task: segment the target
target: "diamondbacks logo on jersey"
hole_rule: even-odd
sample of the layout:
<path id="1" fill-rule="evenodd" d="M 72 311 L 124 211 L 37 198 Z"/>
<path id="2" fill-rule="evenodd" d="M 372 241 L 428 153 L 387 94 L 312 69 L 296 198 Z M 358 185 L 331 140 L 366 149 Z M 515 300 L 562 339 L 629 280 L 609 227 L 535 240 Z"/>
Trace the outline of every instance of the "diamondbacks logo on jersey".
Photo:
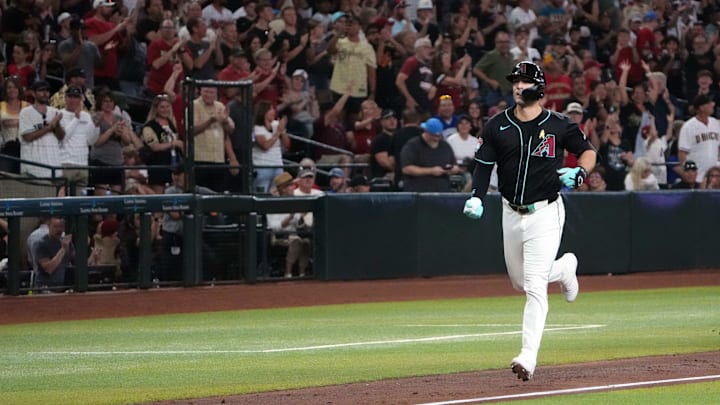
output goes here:
<path id="1" fill-rule="evenodd" d="M 539 135 L 540 143 L 533 151 L 530 156 L 533 156 L 547 158 L 556 158 L 555 134 L 547 134 L 542 129 Z"/>

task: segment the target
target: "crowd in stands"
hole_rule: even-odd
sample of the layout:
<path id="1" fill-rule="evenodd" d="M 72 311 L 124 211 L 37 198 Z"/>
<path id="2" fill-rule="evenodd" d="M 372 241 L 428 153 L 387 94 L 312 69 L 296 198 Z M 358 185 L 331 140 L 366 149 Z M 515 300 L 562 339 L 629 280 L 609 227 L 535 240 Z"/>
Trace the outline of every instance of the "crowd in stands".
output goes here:
<path id="1" fill-rule="evenodd" d="M 251 191 L 278 194 L 314 189 L 329 192 L 362 192 L 382 183 L 386 190 L 423 191 L 468 190 L 475 145 L 488 118 L 513 104 L 510 84 L 505 77 L 518 61 L 531 60 L 544 68 L 546 79 L 544 106 L 577 121 L 600 154 L 599 163 L 580 191 L 649 190 L 671 188 L 720 188 L 720 105 L 720 5 L 714 0 L 229 0 L 196 1 L 174 0 L 7 0 L 1 6 L 0 57 L 4 61 L 0 97 L 0 152 L 41 166 L 0 158 L 0 171 L 42 178 L 62 176 L 93 194 L 158 194 L 177 189 L 175 166 L 183 162 L 187 136 L 193 136 L 197 183 L 209 192 L 242 191 L 243 125 L 252 125 L 252 162 L 256 167 Z M 203 88 L 193 95 L 193 133 L 187 135 L 182 82 L 184 78 L 252 81 L 252 100 L 243 100 L 238 88 Z M 128 98 L 148 101 L 141 117 L 129 115 Z M 158 218 L 161 240 L 172 227 L 172 218 Z M 240 118 L 251 105 L 253 122 L 244 124 Z M 132 218 L 119 228 L 136 229 Z M 574 166 L 574 156 L 566 156 L 566 166 Z M 147 170 L 121 167 L 149 165 Z"/>

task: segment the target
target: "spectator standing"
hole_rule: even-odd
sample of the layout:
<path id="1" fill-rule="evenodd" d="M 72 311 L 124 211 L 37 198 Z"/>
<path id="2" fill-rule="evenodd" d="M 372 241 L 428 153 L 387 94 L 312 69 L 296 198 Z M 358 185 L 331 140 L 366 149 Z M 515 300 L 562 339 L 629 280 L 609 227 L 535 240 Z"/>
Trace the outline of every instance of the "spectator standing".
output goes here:
<path id="1" fill-rule="evenodd" d="M 194 160 L 196 164 L 206 166 L 214 166 L 223 165 L 227 162 L 232 166 L 240 166 L 232 146 L 230 135 L 234 129 L 234 123 L 229 117 L 226 106 L 217 99 L 217 87 L 202 87 L 200 91 L 200 97 L 194 100 Z M 196 168 L 196 184 L 221 193 L 226 189 L 226 179 L 228 175 L 228 168 Z M 234 175 L 239 175 L 239 169 L 235 168 L 229 170 Z"/>
<path id="2" fill-rule="evenodd" d="M 216 32 L 227 23 L 235 23 L 232 12 L 224 6 L 225 0 L 212 0 L 206 7 L 202 9 L 202 15 L 208 27 L 216 31 Z"/>
<path id="3" fill-rule="evenodd" d="M 7 67 L 7 72 L 9 76 L 16 76 L 20 78 L 20 81 L 23 87 L 27 87 L 37 79 L 37 72 L 35 71 L 34 66 L 30 63 L 29 58 L 31 54 L 30 46 L 24 42 L 18 42 L 13 47 L 11 63 Z"/>
<path id="4" fill-rule="evenodd" d="M 82 106 L 84 111 L 89 112 L 95 110 L 95 98 L 93 93 L 93 89 L 87 87 L 87 74 L 84 68 L 79 67 L 75 67 L 65 72 L 66 83 L 50 98 L 49 103 L 52 107 L 59 109 L 65 108 L 65 92 L 71 87 L 76 87 L 81 89 L 83 93 L 83 102 Z"/>
<path id="5" fill-rule="evenodd" d="M 350 147 L 348 140 L 349 136 L 343 122 L 343 110 L 349 94 L 345 93 L 335 104 L 329 103 L 323 103 L 320 107 L 320 117 L 314 122 L 313 134 L 315 140 L 329 146 L 347 151 Z M 313 153 L 318 163 L 334 165 L 344 165 L 352 162 L 352 157 L 347 154 L 334 150 L 315 145 Z"/>
<path id="6" fill-rule="evenodd" d="M 336 58 L 330 85 L 330 89 L 334 94 L 336 100 L 349 91 L 346 109 L 349 113 L 356 113 L 360 111 L 360 104 L 365 98 L 374 98 L 376 79 L 376 55 L 371 45 L 366 41 L 362 41 L 360 37 L 360 23 L 358 19 L 347 15 L 347 23 L 346 36 L 337 35 L 331 39 L 328 45 L 328 52 Z"/>
<path id="7" fill-rule="evenodd" d="M 110 166 L 123 166 L 123 146 L 132 145 L 138 149 L 142 147 L 143 143 L 132 131 L 130 122 L 126 121 L 116 110 L 115 96 L 108 90 L 98 93 L 99 111 L 95 114 L 94 121 L 100 134 L 90 151 L 90 166 L 99 166 L 99 168 L 91 170 L 90 174 L 89 183 L 94 185 L 96 195 L 104 195 L 109 191 L 117 196 L 123 191 L 123 171 L 120 167 L 111 168 Z"/>
<path id="8" fill-rule="evenodd" d="M 299 69 L 293 72 L 290 81 L 290 85 L 283 94 L 282 101 L 278 109 L 283 115 L 288 115 L 288 124 L 287 128 L 289 132 L 295 135 L 310 138 L 313 136 L 313 123 L 319 116 L 319 106 L 313 88 L 307 86 L 309 75 L 305 70 Z M 300 144 L 299 148 L 305 148 L 306 145 Z"/>
<path id="9" fill-rule="evenodd" d="M 120 90 L 118 79 L 118 48 L 126 49 L 128 38 L 125 34 L 125 27 L 131 23 L 130 17 L 124 18 L 118 25 L 110 20 L 114 11 L 115 3 L 111 0 L 95 0 L 93 4 L 95 11 L 94 15 L 85 21 L 87 38 L 95 44 L 101 53 L 102 63 L 95 67 L 94 82 L 94 86 L 104 85 L 113 90 Z"/>
<path id="10" fill-rule="evenodd" d="M 281 16 L 284 23 L 284 29 L 278 34 L 277 39 L 280 45 L 280 55 L 282 62 L 286 64 L 286 71 L 290 73 L 294 72 L 299 69 L 307 70 L 307 62 L 305 53 L 309 40 L 309 33 L 301 33 L 297 24 L 298 17 L 296 9 L 291 5 L 286 5 L 282 7 Z"/>
<path id="11" fill-rule="evenodd" d="M 535 40 L 539 38 L 538 27 L 538 18 L 532 9 L 533 1 L 531 0 L 519 0 L 516 7 L 509 13 L 508 24 L 511 31 L 515 33 L 521 30 L 526 30 L 528 33 L 528 44 L 532 44 Z"/>
<path id="12" fill-rule="evenodd" d="M 19 137 L 19 116 L 21 110 L 30 105 L 24 100 L 23 87 L 18 78 L 5 78 L 3 85 L 4 90 L 5 100 L 0 101 L 0 153 L 18 158 L 20 158 L 21 152 L 21 145 Z M 20 162 L 0 159 L 0 171 L 20 174 Z"/>
<path id="13" fill-rule="evenodd" d="M 173 67 L 175 63 L 182 62 L 183 66 L 191 69 L 193 64 L 192 57 L 186 46 L 186 42 L 177 38 L 176 31 L 176 27 L 174 21 L 170 19 L 164 19 L 159 26 L 159 32 L 149 44 L 147 52 L 147 63 L 148 67 L 147 78 L 147 88 L 153 96 L 162 93 L 168 77 L 172 74 Z"/>
<path id="14" fill-rule="evenodd" d="M 309 36 L 308 45 L 306 48 L 305 56 L 307 61 L 307 71 L 309 75 L 310 86 L 314 86 L 318 94 L 329 91 L 329 78 L 331 77 L 333 67 L 328 50 L 328 40 L 325 34 L 325 29 L 322 23 L 312 18 L 307 24 Z"/>
<path id="15" fill-rule="evenodd" d="M 64 129 L 60 124 L 62 116 L 59 110 L 47 105 L 49 97 L 49 84 L 44 81 L 36 81 L 31 87 L 35 95 L 35 100 L 33 104 L 22 109 L 19 116 L 19 134 L 21 138 L 21 159 L 56 167 L 60 166 L 60 158 L 58 151 L 60 144 L 65 135 Z M 52 176 L 53 172 L 49 169 L 28 164 L 21 164 L 21 172 L 37 177 L 47 178 Z M 60 174 L 56 170 L 55 177 Z"/>
<path id="16" fill-rule="evenodd" d="M 634 159 L 633 154 L 627 146 L 622 142 L 621 134 L 622 128 L 616 120 L 610 123 L 607 123 L 601 137 L 601 145 L 598 151 L 599 160 L 605 173 L 605 179 L 608 191 L 620 191 L 624 190 L 624 181 L 628 169 L 632 166 Z"/>
<path id="17" fill-rule="evenodd" d="M 572 19 L 572 11 L 570 7 L 564 7 L 564 0 L 549 0 L 539 11 L 537 24 L 539 33 L 546 44 L 554 37 L 559 36 L 565 38 L 568 32 L 568 29 Z"/>
<path id="18" fill-rule="evenodd" d="M 223 65 L 222 54 L 219 48 L 219 42 L 216 36 L 209 42 L 204 39 L 207 32 L 207 26 L 204 19 L 200 18 L 192 17 L 188 20 L 187 28 L 190 34 L 190 38 L 185 45 L 191 55 L 193 62 L 191 76 L 196 79 L 205 80 L 211 80 L 216 78 L 215 65 Z"/>
<path id="19" fill-rule="evenodd" d="M 37 218 L 37 227 L 30 233 L 26 239 L 26 253 L 27 265 L 29 268 L 34 270 L 38 268 L 37 257 L 37 245 L 42 238 L 48 234 L 49 230 L 50 217 L 46 216 Z"/>
<path id="20" fill-rule="evenodd" d="M 67 268 L 75 256 L 75 250 L 72 241 L 72 235 L 65 235 L 65 219 L 57 217 L 52 217 L 49 222 L 48 227 L 48 233 L 40 239 L 35 248 L 35 255 L 37 262 L 37 267 L 34 268 L 35 276 L 35 288 L 43 288 L 60 286 L 64 285 L 65 275 Z"/>
<path id="21" fill-rule="evenodd" d="M 393 37 L 402 32 L 416 32 L 416 30 L 406 13 L 407 8 L 405 0 L 391 0 L 392 9 L 390 18 L 388 20 L 393 23 L 391 30 Z"/>
<path id="22" fill-rule="evenodd" d="M 531 61 L 535 63 L 541 63 L 542 57 L 537 49 L 531 45 L 529 30 L 525 26 L 520 26 L 516 28 L 514 33 L 515 45 L 510 51 L 515 62 L 526 61 Z"/>
<path id="23" fill-rule="evenodd" d="M 256 66 L 253 77 L 253 90 L 254 100 L 256 104 L 262 101 L 267 101 L 276 107 L 284 90 L 287 86 L 284 65 L 277 63 L 270 51 L 264 48 L 260 48 L 253 55 Z"/>
<path id="24" fill-rule="evenodd" d="M 397 130 L 393 136 L 390 147 L 389 155 L 393 158 L 395 170 L 394 177 L 394 183 L 397 190 L 402 191 L 404 187 L 404 179 L 402 169 L 402 150 L 406 143 L 410 140 L 421 135 L 424 132 L 420 126 L 420 116 L 414 109 L 407 109 L 403 111 L 402 122 L 402 127 Z"/>
<path id="25" fill-rule="evenodd" d="M 364 100 L 361 105 L 361 112 L 354 124 L 354 130 L 348 132 L 348 139 L 351 150 L 355 155 L 353 161 L 360 163 L 365 163 L 369 162 L 370 158 L 371 145 L 380 130 L 379 122 L 382 111 L 373 100 Z"/>
<path id="26" fill-rule="evenodd" d="M 94 42 L 85 39 L 85 21 L 76 16 L 70 21 L 70 29 L 71 37 L 58 44 L 58 53 L 66 71 L 66 82 L 68 79 L 67 74 L 73 69 L 77 67 L 86 72 L 86 86 L 92 90 L 95 86 L 94 80 L 95 74 L 95 68 L 101 64 L 103 60 L 100 51 Z"/>
<path id="27" fill-rule="evenodd" d="M 693 105 L 696 111 L 695 116 L 687 121 L 683 125 L 680 131 L 678 142 L 678 160 L 680 164 L 673 169 L 678 173 L 681 173 L 682 164 L 687 160 L 692 160 L 697 164 L 698 170 L 698 176 L 697 181 L 703 184 L 704 178 L 704 173 L 711 167 L 715 166 L 720 159 L 719 155 L 720 145 L 720 121 L 712 116 L 715 106 L 715 102 L 706 95 L 699 95 L 693 101 Z"/>
<path id="28" fill-rule="evenodd" d="M 508 104 L 512 102 L 511 86 L 508 81 L 504 79 L 506 72 L 511 71 L 514 65 L 513 55 L 509 52 L 510 46 L 510 38 L 507 32 L 501 31 L 495 35 L 495 48 L 491 51 L 487 53 L 477 62 L 473 68 L 473 73 L 486 86 L 485 102 L 485 106 L 489 108 L 496 105 L 499 101 L 503 100 Z"/>
<path id="29" fill-rule="evenodd" d="M 433 72 L 429 64 L 432 60 L 433 54 L 432 44 L 428 38 L 420 38 L 415 41 L 415 55 L 407 59 L 402 65 L 396 79 L 395 84 L 405 99 L 405 108 L 416 110 L 422 114 L 429 114 L 432 110 L 433 105 L 432 101 L 436 94 L 437 89 L 434 84 L 434 77 Z"/>
<path id="30" fill-rule="evenodd" d="M 443 125 L 437 118 L 430 118 L 421 125 L 423 132 L 420 137 L 413 138 L 406 143 L 402 150 L 402 171 L 404 175 L 404 191 L 413 192 L 451 192 L 451 187 L 449 176 L 461 172 L 456 163 L 453 150 L 443 137 Z"/>
<path id="31" fill-rule="evenodd" d="M 479 137 L 482 132 L 484 125 L 483 115 L 481 102 L 476 99 L 472 99 L 468 104 L 466 109 L 466 113 L 469 117 L 471 122 L 472 127 L 471 132 L 472 136 Z"/>
<path id="32" fill-rule="evenodd" d="M 60 123 L 65 133 L 59 148 L 64 176 L 70 184 L 83 185 L 88 185 L 88 173 L 87 168 L 89 160 L 89 148 L 94 145 L 98 138 L 98 129 L 89 113 L 83 110 L 83 89 L 72 86 L 65 93 L 66 98 L 65 107 L 61 112 L 62 116 Z"/>
<path id="33" fill-rule="evenodd" d="M 435 43 L 439 37 L 440 32 L 437 24 L 433 20 L 434 15 L 433 11 L 434 9 L 432 0 L 419 0 L 416 9 L 416 14 L 417 18 L 413 21 L 413 26 L 418 33 L 418 37 L 423 37 L 428 36 L 432 43 Z"/>
<path id="34" fill-rule="evenodd" d="M 218 75 L 218 80 L 223 81 L 239 81 L 250 77 L 250 64 L 247 56 L 242 48 L 235 49 L 230 55 L 229 63 Z M 235 96 L 239 91 L 239 89 L 235 87 L 227 87 L 222 89 L 222 94 L 219 99 L 222 103 L 227 105 Z"/>
<path id="35" fill-rule="evenodd" d="M 630 31 L 624 28 L 618 29 L 615 53 L 610 56 L 610 61 L 613 66 L 615 73 L 615 77 L 620 77 L 622 74 L 622 64 L 629 64 L 630 66 L 628 75 L 627 84 L 631 86 L 641 83 L 643 75 L 643 71 L 640 56 L 636 48 L 630 43 Z"/>
<path id="36" fill-rule="evenodd" d="M 572 96 L 572 80 L 563 70 L 560 61 L 550 54 L 546 53 L 544 61 L 546 82 L 545 99 L 545 106 L 549 109 L 558 112 L 564 111 L 564 101 Z M 583 86 L 585 84 L 583 80 Z"/>
<path id="37" fill-rule="evenodd" d="M 21 32 L 27 28 L 38 30 L 40 25 L 39 18 L 36 17 L 33 9 L 35 0 L 18 0 L 9 2 L 9 6 L 3 10 L 0 28 L 0 32 L 6 49 L 1 54 L 7 55 L 11 54 L 15 44 L 22 41 Z"/>
<path id="38" fill-rule="evenodd" d="M 371 147 L 370 170 L 371 178 L 385 178 L 390 180 L 394 179 L 395 162 L 394 158 L 391 154 L 391 147 L 394 133 L 397 129 L 398 121 L 393 110 L 387 109 L 382 111 L 380 121 L 381 131 L 372 143 Z"/>
<path id="39" fill-rule="evenodd" d="M 153 99 L 147 119 L 142 131 L 143 142 L 150 148 L 151 153 L 145 164 L 149 166 L 177 166 L 181 161 L 184 144 L 177 134 L 177 128 L 170 100 L 166 94 L 160 94 Z M 172 182 L 171 169 L 167 167 L 156 167 L 148 169 L 148 183 L 156 194 L 163 194 L 166 184 Z"/>
<path id="40" fill-rule="evenodd" d="M 138 42 L 143 43 L 147 46 L 153 42 L 161 33 L 163 18 L 165 12 L 162 0 L 145 0 L 147 1 L 144 8 L 144 13 L 142 17 L 138 19 L 135 33 L 135 37 Z"/>
<path id="41" fill-rule="evenodd" d="M 258 192 L 265 193 L 269 192 L 274 178 L 282 173 L 282 168 L 283 164 L 282 157 L 283 150 L 290 146 L 290 139 L 286 131 L 287 117 L 283 117 L 278 120 L 277 111 L 275 107 L 267 101 L 258 102 L 255 113 L 254 132 L 254 144 L 252 152 L 253 162 L 253 166 L 278 166 L 276 167 L 255 168 L 257 174 L 255 180 L 254 190 Z"/>
<path id="42" fill-rule="evenodd" d="M 702 186 L 697 180 L 698 170 L 697 166 L 694 161 L 690 160 L 686 160 L 682 165 L 683 169 L 680 175 L 680 181 L 672 185 L 671 189 L 698 189 Z"/>
<path id="43" fill-rule="evenodd" d="M 187 14 L 183 20 L 185 24 L 178 32 L 178 38 L 182 41 L 187 41 L 190 39 L 191 35 L 190 27 L 186 26 L 191 18 L 195 18 L 205 20 L 202 16 L 202 7 L 198 0 L 191 0 L 187 5 Z M 205 35 L 202 39 L 209 43 L 214 42 L 217 38 L 217 33 L 212 29 L 205 29 Z"/>

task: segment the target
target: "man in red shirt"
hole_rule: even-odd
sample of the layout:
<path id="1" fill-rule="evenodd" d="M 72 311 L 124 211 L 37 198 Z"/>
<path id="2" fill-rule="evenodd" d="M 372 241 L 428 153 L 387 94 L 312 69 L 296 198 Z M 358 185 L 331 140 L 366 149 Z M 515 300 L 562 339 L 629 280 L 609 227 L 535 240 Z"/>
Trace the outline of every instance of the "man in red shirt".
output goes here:
<path id="1" fill-rule="evenodd" d="M 118 80 L 118 47 L 126 47 L 128 38 L 125 31 L 126 26 L 131 22 L 129 17 L 123 19 L 118 25 L 109 20 L 114 12 L 115 0 L 95 0 L 93 4 L 96 13 L 92 17 L 86 20 L 86 32 L 88 39 L 96 45 L 100 51 L 102 56 L 102 64 L 95 68 L 95 87 L 104 85 L 113 90 L 120 90 Z"/>
<path id="2" fill-rule="evenodd" d="M 630 44 L 630 31 L 624 28 L 619 28 L 617 36 L 617 44 L 615 52 L 611 55 L 610 60 L 615 71 L 615 77 L 619 78 L 622 74 L 622 71 L 620 67 L 623 63 L 630 63 L 630 69 L 627 81 L 627 86 L 631 87 L 642 82 L 644 71 L 641 64 L 640 56 L 637 49 Z"/>
<path id="3" fill-rule="evenodd" d="M 184 66 L 192 66 L 192 57 L 186 50 L 184 41 L 178 39 L 176 33 L 176 27 L 172 19 L 164 19 L 159 28 L 159 35 L 150 43 L 147 53 L 147 60 L 149 68 L 147 75 L 147 88 L 155 95 L 164 92 L 164 87 L 168 78 L 173 73 L 173 65 L 177 62 L 181 60 Z"/>
<path id="4" fill-rule="evenodd" d="M 223 81 L 239 81 L 245 78 L 249 78 L 251 65 L 250 64 L 247 56 L 242 48 L 237 48 L 230 55 L 230 64 L 222 70 L 218 75 L 218 80 Z M 225 87 L 222 91 L 219 101 L 226 105 L 233 99 L 238 92 L 238 88 L 232 87 Z"/>
<path id="5" fill-rule="evenodd" d="M 555 111 L 559 112 L 563 111 L 564 103 L 572 94 L 572 80 L 563 70 L 558 60 L 552 55 L 547 52 L 544 58 L 546 86 L 545 91 L 546 108 Z"/>

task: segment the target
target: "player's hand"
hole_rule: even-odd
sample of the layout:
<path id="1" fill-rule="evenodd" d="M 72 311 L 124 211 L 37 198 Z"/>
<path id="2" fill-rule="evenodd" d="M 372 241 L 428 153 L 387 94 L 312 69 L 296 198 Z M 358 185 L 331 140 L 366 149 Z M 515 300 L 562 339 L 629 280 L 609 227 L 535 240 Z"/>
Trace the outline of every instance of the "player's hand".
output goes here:
<path id="1" fill-rule="evenodd" d="M 584 168 L 578 166 L 574 168 L 569 168 L 565 167 L 557 170 L 559 177 L 560 181 L 567 187 L 572 189 L 576 188 L 584 183 L 587 173 Z"/>
<path id="2" fill-rule="evenodd" d="M 466 201 L 463 211 L 465 215 L 473 219 L 478 219 L 483 215 L 484 209 L 481 198 L 476 197 L 472 197 Z"/>

